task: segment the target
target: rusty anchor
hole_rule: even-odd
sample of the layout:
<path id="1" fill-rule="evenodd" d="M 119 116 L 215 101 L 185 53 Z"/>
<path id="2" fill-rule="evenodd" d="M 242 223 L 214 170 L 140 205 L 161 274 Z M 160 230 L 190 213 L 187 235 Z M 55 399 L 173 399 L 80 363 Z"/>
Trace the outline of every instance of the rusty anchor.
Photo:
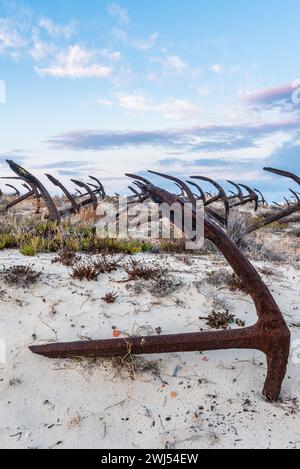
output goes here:
<path id="1" fill-rule="evenodd" d="M 70 343 L 57 343 L 30 347 L 31 351 L 36 354 L 51 358 L 90 357 L 112 357 L 125 356 L 129 350 L 134 355 L 150 354 L 235 349 L 244 349 L 259 350 L 267 356 L 267 374 L 263 390 L 263 394 L 268 401 L 277 401 L 280 395 L 281 388 L 286 372 L 290 347 L 290 332 L 281 312 L 272 295 L 256 270 L 236 245 L 216 222 L 207 215 L 205 221 L 205 237 L 213 243 L 218 248 L 242 282 L 254 301 L 258 318 L 257 323 L 253 326 L 237 330 L 202 332 L 197 333 L 146 337 L 134 337 L 122 339 L 91 341 L 85 341 Z M 186 203 L 192 203 L 193 211 L 193 216 L 196 220 L 196 208 L 192 201 L 194 197 L 188 202 L 172 194 L 161 188 L 155 186 L 145 179 L 134 176 L 138 181 L 138 186 L 142 194 L 156 202 L 172 205 L 177 202 L 183 211 Z M 181 187 L 186 191 L 186 185 L 182 183 Z"/>

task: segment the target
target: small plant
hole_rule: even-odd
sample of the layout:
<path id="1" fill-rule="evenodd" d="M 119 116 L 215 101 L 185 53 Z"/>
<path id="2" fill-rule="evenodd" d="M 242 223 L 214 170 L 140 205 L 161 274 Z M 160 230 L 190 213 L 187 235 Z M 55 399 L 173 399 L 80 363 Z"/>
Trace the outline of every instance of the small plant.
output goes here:
<path id="1" fill-rule="evenodd" d="M 76 255 L 76 253 L 66 248 L 63 249 L 63 250 L 58 253 L 58 257 L 57 257 L 51 262 L 54 263 L 60 263 L 63 265 L 67 267 L 71 267 L 76 263 L 80 262 L 81 258 L 80 256 Z"/>
<path id="2" fill-rule="evenodd" d="M 229 217 L 228 224 L 228 234 L 231 239 L 242 247 L 243 247 L 244 240 L 245 236 L 244 233 L 246 233 L 248 229 L 251 224 L 251 218 L 248 213 L 246 213 L 236 210 L 232 210 Z"/>
<path id="3" fill-rule="evenodd" d="M 16 247 L 16 242 L 15 237 L 8 233 L 5 233 L 0 235 L 0 250 L 14 248 Z"/>
<path id="4" fill-rule="evenodd" d="M 133 259 L 131 259 L 128 264 L 128 265 L 124 267 L 125 270 L 128 275 L 128 281 L 131 281 L 139 279 L 148 280 L 154 279 L 162 275 L 162 271 L 160 267 L 158 266 L 153 266 L 145 264 L 140 261 Z"/>
<path id="5" fill-rule="evenodd" d="M 110 253 L 114 254 L 115 253 L 123 253 L 128 255 L 137 254 L 143 252 L 147 252 L 151 251 L 152 247 L 149 243 L 137 241 L 131 241 L 112 239 L 98 238 L 95 243 L 95 249 L 99 252 Z"/>
<path id="6" fill-rule="evenodd" d="M 81 246 L 80 242 L 77 238 L 73 237 L 75 238 L 67 238 L 64 240 L 64 244 L 65 248 L 71 251 L 76 252 L 80 252 L 81 250 Z"/>
<path id="7" fill-rule="evenodd" d="M 165 271 L 154 280 L 149 290 L 152 295 L 159 298 L 164 298 L 170 295 L 180 289 L 183 285 L 182 281 L 174 276 L 169 274 Z"/>
<path id="8" fill-rule="evenodd" d="M 122 259 L 112 260 L 109 259 L 105 256 L 99 256 L 93 263 L 96 269 L 102 274 L 107 273 L 111 273 L 117 270 L 122 266 L 120 264 Z"/>
<path id="9" fill-rule="evenodd" d="M 20 247 L 20 253 L 28 257 L 33 257 L 43 251 L 43 244 L 44 244 L 42 239 L 38 237 L 34 237 Z"/>
<path id="10" fill-rule="evenodd" d="M 124 378 L 130 378 L 133 382 L 137 376 L 148 374 L 160 379 L 159 362 L 146 360 L 140 357 L 133 356 L 130 352 L 124 357 L 116 357 L 111 359 L 111 363 L 116 373 L 116 376 L 120 376 Z"/>
<path id="11" fill-rule="evenodd" d="M 218 271 L 209 272 L 207 280 L 208 283 L 212 285 L 220 287 L 221 286 L 225 286 L 231 291 L 242 291 L 247 293 L 247 289 L 246 288 L 240 279 L 233 273 L 232 274 L 227 271 L 227 270 L 222 269 Z"/>
<path id="12" fill-rule="evenodd" d="M 163 252 L 171 254 L 180 254 L 185 253 L 187 252 L 186 245 L 186 240 L 182 238 L 183 239 L 169 239 L 161 240 L 160 243 L 160 247 Z"/>
<path id="13" fill-rule="evenodd" d="M 77 279 L 81 281 L 85 280 L 90 281 L 97 281 L 100 274 L 100 273 L 92 262 L 88 261 L 83 261 L 75 264 L 72 269 L 71 276 L 73 279 Z"/>
<path id="14" fill-rule="evenodd" d="M 116 292 L 113 291 L 108 293 L 101 299 L 108 304 L 114 304 L 117 300 L 119 296 L 120 295 Z"/>
<path id="15" fill-rule="evenodd" d="M 90 260 L 80 261 L 73 265 L 73 269 L 71 275 L 75 279 L 83 280 L 85 279 L 89 281 L 93 280 L 97 280 L 100 274 L 110 273 L 117 270 L 120 266 L 120 259 L 116 260 L 112 260 L 106 259 L 108 258 L 104 256 L 100 257 L 100 255 L 97 259 L 93 260 L 89 259 Z"/>
<path id="16" fill-rule="evenodd" d="M 245 327 L 245 322 L 239 319 L 234 315 L 229 313 L 228 309 L 224 313 L 220 312 L 217 312 L 213 310 L 209 315 L 209 316 L 205 318 L 203 317 L 198 318 L 206 321 L 207 326 L 211 327 L 210 328 L 219 330 L 220 329 L 226 330 L 226 329 L 230 328 L 231 325 L 237 325 L 240 327 Z"/>
<path id="17" fill-rule="evenodd" d="M 7 285 L 11 287 L 18 287 L 27 288 L 36 283 L 41 276 L 41 272 L 34 271 L 34 265 L 30 265 L 24 266 L 20 265 L 18 266 L 14 266 L 9 268 L 5 268 L 1 271 L 0 275 L 4 280 Z"/>
<path id="18" fill-rule="evenodd" d="M 258 261 L 275 262 L 286 262 L 287 256 L 281 252 L 277 249 L 272 248 L 266 245 L 266 244 L 255 237 L 250 235 L 250 236 L 246 237 L 244 241 L 244 251 L 254 259 Z"/>

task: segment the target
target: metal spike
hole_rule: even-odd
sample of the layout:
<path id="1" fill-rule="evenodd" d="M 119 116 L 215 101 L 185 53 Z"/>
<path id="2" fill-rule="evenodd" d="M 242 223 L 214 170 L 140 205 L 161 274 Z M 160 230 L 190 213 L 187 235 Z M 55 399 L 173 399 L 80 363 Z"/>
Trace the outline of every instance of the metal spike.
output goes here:
<path id="1" fill-rule="evenodd" d="M 48 209 L 49 214 L 49 218 L 55 221 L 60 222 L 60 216 L 57 207 L 56 207 L 52 198 L 47 190 L 41 182 L 34 176 L 25 169 L 19 165 L 8 159 L 7 162 L 13 172 L 15 172 L 21 180 L 22 179 L 25 183 L 31 183 L 35 185 L 38 189 L 40 193 L 43 198 Z"/>
<path id="2" fill-rule="evenodd" d="M 264 168 L 265 171 L 269 172 L 285 177 L 289 178 L 293 180 L 298 184 L 300 185 L 300 177 L 290 172 L 285 171 L 277 169 L 271 168 Z"/>
<path id="3" fill-rule="evenodd" d="M 153 171 L 147 171 L 150 173 L 156 175 L 174 182 L 178 184 L 187 195 L 188 198 L 192 205 L 196 207 L 197 203 L 197 202 L 192 192 L 186 183 L 179 179 L 179 178 L 165 174 Z"/>
<path id="4" fill-rule="evenodd" d="M 91 189 L 88 184 L 85 183 L 81 181 L 73 179 L 71 179 L 71 183 L 72 182 L 79 187 L 83 188 L 86 190 L 90 197 L 90 201 L 93 205 L 95 212 L 97 209 L 98 203 L 97 198 L 95 194 Z"/>
<path id="5" fill-rule="evenodd" d="M 72 207 L 75 212 L 79 212 L 79 206 L 75 200 L 73 196 L 68 190 L 59 180 L 55 178 L 51 175 L 50 174 L 46 174 L 47 177 L 55 186 L 60 188 L 63 192 L 67 198 L 70 202 Z"/>

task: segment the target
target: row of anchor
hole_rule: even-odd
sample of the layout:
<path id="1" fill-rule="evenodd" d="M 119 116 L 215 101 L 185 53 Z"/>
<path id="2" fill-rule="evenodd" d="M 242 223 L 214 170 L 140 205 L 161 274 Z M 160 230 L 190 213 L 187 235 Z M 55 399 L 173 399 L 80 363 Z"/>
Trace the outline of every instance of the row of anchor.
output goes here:
<path id="1" fill-rule="evenodd" d="M 275 222 L 291 222 L 300 221 L 300 215 L 296 213 L 300 211 L 300 193 L 293 189 L 289 189 L 290 199 L 285 196 L 283 204 L 273 203 L 269 205 L 261 190 L 253 189 L 247 185 L 230 181 L 226 181 L 235 189 L 227 193 L 221 185 L 213 179 L 202 176 L 191 176 L 189 180 L 183 181 L 176 177 L 152 171 L 148 173 L 173 181 L 180 191 L 176 196 L 181 201 L 191 203 L 196 209 L 199 204 L 203 204 L 207 216 L 213 219 L 226 229 L 231 210 L 240 207 L 251 206 L 255 213 L 260 209 L 260 215 L 248 229 L 249 233 Z M 6 161 L 15 175 L 14 177 L 6 177 L 1 179 L 20 181 L 27 192 L 22 195 L 18 188 L 8 182 L 6 186 L 14 190 L 15 199 L 3 209 L 7 211 L 28 199 L 36 198 L 39 203 L 43 199 L 48 211 L 48 219 L 59 222 L 66 216 L 77 213 L 84 207 L 92 206 L 95 212 L 100 202 L 108 198 L 104 186 L 100 180 L 93 176 L 89 176 L 89 183 L 74 179 L 70 180 L 75 186 L 76 195 L 72 194 L 61 182 L 50 174 L 46 174 L 49 181 L 62 191 L 69 203 L 68 207 L 59 209 L 46 187 L 30 172 L 11 160 Z M 149 180 L 138 175 L 128 174 L 126 175 L 134 180 L 129 189 L 133 195 L 130 198 L 130 203 L 137 203 L 142 202 L 148 198 L 141 189 L 144 184 L 152 184 Z M 264 168 L 265 171 L 287 178 L 300 185 L 300 177 L 290 172 L 272 168 Z M 216 193 L 205 192 L 200 183 L 210 183 L 214 189 Z M 224 206 L 221 215 L 219 209 L 220 203 Z M 218 209 L 215 207 L 218 202 Z"/>

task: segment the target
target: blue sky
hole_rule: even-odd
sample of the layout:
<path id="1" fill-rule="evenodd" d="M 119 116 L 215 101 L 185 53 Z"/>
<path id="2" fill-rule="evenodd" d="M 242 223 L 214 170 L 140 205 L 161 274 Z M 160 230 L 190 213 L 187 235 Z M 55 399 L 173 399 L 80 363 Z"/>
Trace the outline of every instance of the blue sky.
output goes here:
<path id="1" fill-rule="evenodd" d="M 186 177 L 190 175 L 207 175 L 222 181 L 229 179 L 249 184 L 265 190 L 269 197 L 280 200 L 287 187 L 285 182 L 262 171 L 262 167 L 272 165 L 300 173 L 300 74 L 299 55 L 300 33 L 299 28 L 300 4 L 299 0 L 243 0 L 215 0 L 211 2 L 201 0 L 126 0 L 118 2 L 102 0 L 70 0 L 18 1 L 0 0 L 0 170 L 3 175 L 8 174 L 4 160 L 10 158 L 20 162 L 40 176 L 49 170 L 68 185 L 70 177 L 97 174 L 111 191 L 122 192 L 126 186 L 125 172 L 141 172 L 151 169 Z M 6 102 L 2 104 L 4 92 L 4 82 L 6 86 Z"/>

